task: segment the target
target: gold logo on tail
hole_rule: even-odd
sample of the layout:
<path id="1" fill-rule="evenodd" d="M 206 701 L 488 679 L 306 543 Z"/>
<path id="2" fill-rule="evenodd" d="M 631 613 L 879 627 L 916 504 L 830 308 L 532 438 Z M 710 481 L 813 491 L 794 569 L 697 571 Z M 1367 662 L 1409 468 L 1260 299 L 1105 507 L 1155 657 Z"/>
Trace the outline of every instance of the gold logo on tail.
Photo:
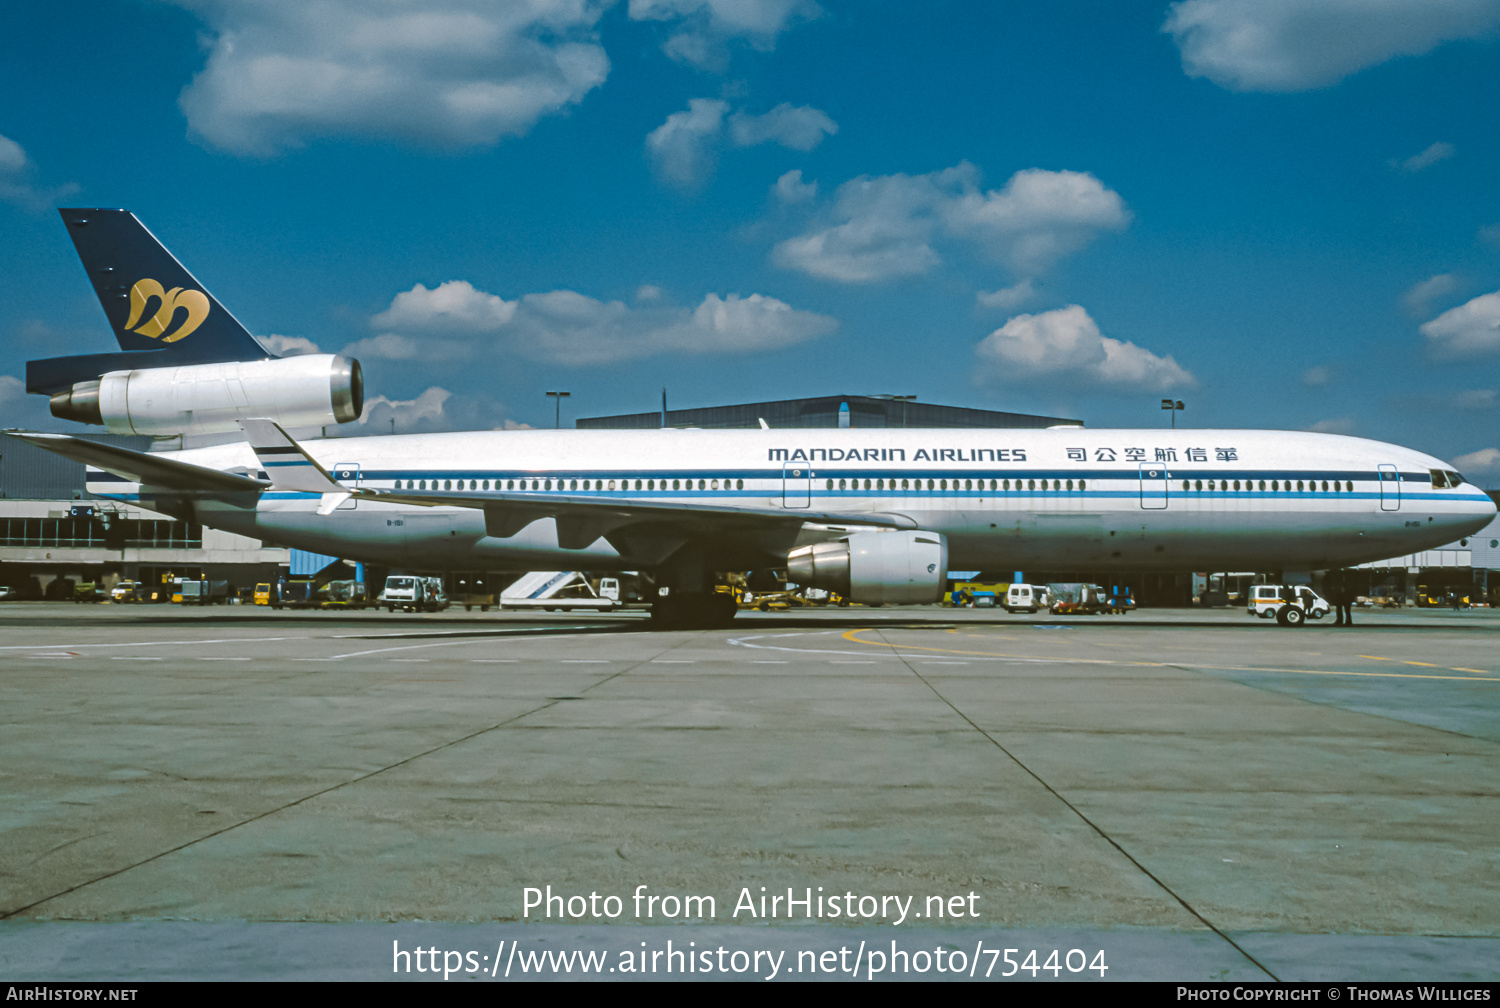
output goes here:
<path id="1" fill-rule="evenodd" d="M 125 328 L 149 337 L 171 343 L 186 337 L 198 328 L 209 314 L 210 304 L 206 295 L 198 290 L 178 288 L 164 290 L 160 283 L 152 279 L 141 279 L 130 290 L 130 312 Z M 136 329 L 136 325 L 152 298 L 158 299 L 160 303 L 157 311 Z M 187 318 L 174 332 L 166 333 L 178 308 L 187 310 Z"/>

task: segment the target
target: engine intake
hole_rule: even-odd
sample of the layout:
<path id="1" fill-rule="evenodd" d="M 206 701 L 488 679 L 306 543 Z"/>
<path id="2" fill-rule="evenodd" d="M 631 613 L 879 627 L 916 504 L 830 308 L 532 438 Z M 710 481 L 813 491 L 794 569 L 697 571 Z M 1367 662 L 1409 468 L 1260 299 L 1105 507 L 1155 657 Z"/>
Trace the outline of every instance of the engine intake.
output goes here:
<path id="1" fill-rule="evenodd" d="M 936 602 L 941 598 L 947 575 L 947 544 L 944 535 L 919 530 L 856 533 L 839 540 L 799 548 L 788 554 L 787 577 L 792 582 L 837 591 L 853 602 L 865 603 L 916 604 Z"/>
<path id="2" fill-rule="evenodd" d="M 358 361 L 345 356 L 324 354 L 241 362 L 228 362 L 110 372 L 93 381 L 78 383 L 51 396 L 51 414 L 60 418 L 105 426 L 112 433 L 162 435 L 217 433 L 237 430 L 240 419 L 268 417 L 287 427 L 312 427 L 358 420 L 363 408 L 363 377 Z"/>

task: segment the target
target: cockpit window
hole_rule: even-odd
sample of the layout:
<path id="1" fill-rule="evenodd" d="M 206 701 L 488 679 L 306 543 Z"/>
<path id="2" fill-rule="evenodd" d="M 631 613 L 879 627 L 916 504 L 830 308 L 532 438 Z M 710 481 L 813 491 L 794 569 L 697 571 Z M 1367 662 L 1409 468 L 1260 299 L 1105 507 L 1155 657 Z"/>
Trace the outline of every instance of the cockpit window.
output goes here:
<path id="1" fill-rule="evenodd" d="M 1438 489 L 1455 488 L 1459 486 L 1464 482 L 1463 478 L 1459 473 L 1449 470 L 1429 470 L 1433 487 Z"/>

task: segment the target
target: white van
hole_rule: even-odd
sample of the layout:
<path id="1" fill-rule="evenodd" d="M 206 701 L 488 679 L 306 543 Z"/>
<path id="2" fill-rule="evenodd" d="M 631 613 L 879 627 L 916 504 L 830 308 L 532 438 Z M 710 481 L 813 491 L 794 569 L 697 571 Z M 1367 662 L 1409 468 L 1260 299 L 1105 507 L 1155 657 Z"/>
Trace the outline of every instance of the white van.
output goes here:
<path id="1" fill-rule="evenodd" d="M 1250 587 L 1248 607 L 1249 615 L 1265 618 L 1271 618 L 1278 615 L 1285 606 L 1297 609 L 1300 616 L 1282 622 L 1300 622 L 1304 619 L 1320 619 L 1331 610 L 1331 605 L 1308 586 L 1256 585 Z"/>
<path id="2" fill-rule="evenodd" d="M 1020 611 L 1035 613 L 1047 605 L 1045 588 L 1027 584 L 1011 584 L 1007 589 L 1003 606 L 1007 612 L 1014 613 Z"/>
<path id="3" fill-rule="evenodd" d="M 406 575 L 392 575 L 387 578 L 384 588 L 378 600 L 390 613 L 399 608 L 407 612 L 427 611 L 436 612 L 447 608 L 448 601 L 440 578 L 417 577 Z"/>

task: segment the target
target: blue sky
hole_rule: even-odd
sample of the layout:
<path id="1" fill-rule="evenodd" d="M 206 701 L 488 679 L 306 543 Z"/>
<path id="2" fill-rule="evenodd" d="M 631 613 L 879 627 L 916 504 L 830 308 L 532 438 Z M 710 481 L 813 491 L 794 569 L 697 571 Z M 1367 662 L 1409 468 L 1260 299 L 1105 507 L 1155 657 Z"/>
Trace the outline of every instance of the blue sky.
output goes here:
<path id="1" fill-rule="evenodd" d="M 565 417 L 655 409 L 663 385 L 677 407 L 843 392 L 914 394 L 927 401 L 1075 416 L 1094 426 L 1163 425 L 1162 396 L 1185 400 L 1184 425 L 1328 430 L 1394 441 L 1450 458 L 1487 485 L 1500 485 L 1500 142 L 1495 121 L 1500 0 L 1189 0 L 1185 2 L 897 3 L 886 0 L 464 0 L 274 3 L 267 0 L 62 0 L 12 9 L 0 69 L 0 210 L 6 290 L 0 324 L 11 364 L 0 370 L 3 424 L 61 426 L 18 387 L 25 358 L 111 349 L 105 322 L 52 207 L 72 205 L 131 208 L 245 324 L 279 350 L 349 351 L 362 361 L 374 399 L 365 430 L 552 425 L 551 389 L 571 391 Z"/>

